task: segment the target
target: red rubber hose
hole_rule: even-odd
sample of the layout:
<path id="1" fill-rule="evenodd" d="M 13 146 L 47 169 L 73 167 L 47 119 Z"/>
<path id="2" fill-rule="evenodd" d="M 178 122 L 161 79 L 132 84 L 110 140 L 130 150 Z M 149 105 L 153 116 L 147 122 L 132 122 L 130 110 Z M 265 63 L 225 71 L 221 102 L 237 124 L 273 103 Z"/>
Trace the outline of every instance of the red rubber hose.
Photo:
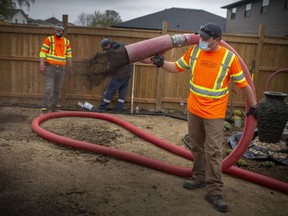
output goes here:
<path id="1" fill-rule="evenodd" d="M 246 151 L 250 144 L 254 136 L 254 134 L 256 126 L 256 119 L 251 115 L 247 117 L 246 116 L 244 125 L 243 134 L 240 139 L 238 144 L 228 157 L 225 158 L 222 164 L 222 169 L 224 172 L 230 167 L 234 165 L 243 155 Z M 240 55 L 228 44 L 224 41 L 222 39 L 221 44 L 222 45 L 231 51 L 238 57 L 247 81 L 251 87 L 256 97 L 255 89 L 254 84 L 249 71 L 246 65 Z M 247 113 L 250 107 L 246 100 L 246 111 Z"/>
<path id="2" fill-rule="evenodd" d="M 277 71 L 272 73 L 268 78 L 265 85 L 265 90 L 268 91 L 268 85 L 272 77 L 277 74 L 283 72 L 288 72 L 288 68 L 283 69 L 277 70 Z"/>
<path id="3" fill-rule="evenodd" d="M 121 119 L 105 114 L 101 113 L 87 112 L 66 111 L 60 112 L 49 113 L 45 115 L 42 115 L 34 119 L 32 123 L 32 130 L 42 137 L 51 141 L 68 146 L 89 151 L 100 154 L 108 155 L 144 166 L 175 175 L 183 177 L 188 177 L 192 176 L 192 172 L 191 168 L 171 165 L 163 162 L 136 154 L 102 146 L 98 144 L 94 144 L 83 141 L 80 141 L 54 134 L 40 127 L 40 124 L 47 120 L 54 118 L 71 117 L 85 117 L 105 120 L 116 124 L 127 129 L 142 138 L 166 150 L 188 159 L 192 160 L 191 152 L 188 150 L 161 139 L 152 135 Z M 248 180 L 281 192 L 288 193 L 288 183 L 283 182 L 272 178 L 235 167 L 231 167 L 225 171 L 227 173 Z"/>
<path id="4" fill-rule="evenodd" d="M 104 114 L 99 113 L 85 112 L 56 112 L 43 115 L 39 116 L 38 118 L 34 119 L 32 123 L 32 130 L 42 137 L 53 142 L 80 149 L 87 150 L 92 152 L 111 156 L 131 162 L 165 172 L 175 175 L 187 177 L 192 175 L 191 168 L 172 166 L 174 165 L 168 165 L 160 161 L 149 158 L 144 157 L 140 155 L 119 150 L 107 147 L 97 144 L 92 144 L 87 142 L 75 140 L 52 133 L 40 127 L 40 124 L 45 121 L 52 118 L 71 117 L 84 117 L 100 119 L 108 121 L 119 125 L 120 126 L 125 128 L 148 141 L 153 143 L 156 145 L 174 153 L 190 159 L 192 159 L 190 152 L 180 147 L 173 148 L 173 145 L 167 142 L 145 132 L 141 130 L 133 125 L 118 118 Z"/>

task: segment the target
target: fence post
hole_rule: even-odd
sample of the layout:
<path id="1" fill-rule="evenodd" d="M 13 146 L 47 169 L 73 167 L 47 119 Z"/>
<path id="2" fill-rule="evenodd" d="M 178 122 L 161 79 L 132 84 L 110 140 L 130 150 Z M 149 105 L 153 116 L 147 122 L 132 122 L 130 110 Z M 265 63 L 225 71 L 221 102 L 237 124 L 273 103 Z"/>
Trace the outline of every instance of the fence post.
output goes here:
<path id="1" fill-rule="evenodd" d="M 61 106 L 65 106 L 67 97 L 67 93 L 69 90 L 71 75 L 70 73 L 65 73 L 65 76 L 62 88 L 61 95 Z M 62 15 L 62 21 L 64 28 L 64 32 L 63 36 L 66 37 L 67 37 L 68 33 L 68 15 L 64 15 L 66 14 Z"/>
<path id="2" fill-rule="evenodd" d="M 255 56 L 255 68 L 254 81 L 254 85 L 257 86 L 257 84 L 260 84 L 259 81 L 260 74 L 261 56 L 263 48 L 264 38 L 265 30 L 265 26 L 262 24 L 260 24 L 259 29 L 258 35 L 259 39 L 257 44 Z M 260 95 L 261 94 L 256 92 L 256 95 Z M 256 90 L 257 92 L 257 87 Z"/>
<path id="3" fill-rule="evenodd" d="M 68 28 L 67 30 L 68 24 L 68 15 L 64 15 L 66 14 L 62 15 L 62 22 L 65 30 L 64 31 L 64 35 L 62 36 L 66 37 L 67 37 Z"/>
<path id="4" fill-rule="evenodd" d="M 161 68 L 159 68 L 158 78 L 157 83 L 156 102 L 156 111 L 160 110 L 161 108 L 162 99 L 163 95 L 164 76 L 165 71 Z M 168 30 L 168 23 L 167 21 L 163 21 L 162 26 L 162 35 L 163 35 L 167 34 Z"/>

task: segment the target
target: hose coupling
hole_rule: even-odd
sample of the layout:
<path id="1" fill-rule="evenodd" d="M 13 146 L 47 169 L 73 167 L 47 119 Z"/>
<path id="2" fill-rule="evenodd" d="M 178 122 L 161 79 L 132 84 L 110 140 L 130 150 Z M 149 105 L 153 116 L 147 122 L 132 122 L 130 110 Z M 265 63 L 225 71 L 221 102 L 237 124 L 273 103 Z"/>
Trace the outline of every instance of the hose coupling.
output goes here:
<path id="1" fill-rule="evenodd" d="M 188 34 L 179 34 L 173 35 L 171 36 L 173 45 L 174 48 L 181 47 L 193 44 L 193 41 L 192 34 L 186 33 Z"/>

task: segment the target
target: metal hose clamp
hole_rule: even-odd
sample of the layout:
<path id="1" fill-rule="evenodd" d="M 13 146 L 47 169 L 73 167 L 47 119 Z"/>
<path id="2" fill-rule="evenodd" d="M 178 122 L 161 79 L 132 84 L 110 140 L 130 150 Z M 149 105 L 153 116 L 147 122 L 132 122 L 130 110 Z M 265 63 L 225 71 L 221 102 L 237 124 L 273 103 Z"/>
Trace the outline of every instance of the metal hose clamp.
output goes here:
<path id="1" fill-rule="evenodd" d="M 173 35 L 171 36 L 173 45 L 174 48 L 175 46 L 175 48 L 189 45 L 193 44 L 192 39 L 192 38 L 191 34 L 187 33 L 188 34 L 181 34 Z"/>

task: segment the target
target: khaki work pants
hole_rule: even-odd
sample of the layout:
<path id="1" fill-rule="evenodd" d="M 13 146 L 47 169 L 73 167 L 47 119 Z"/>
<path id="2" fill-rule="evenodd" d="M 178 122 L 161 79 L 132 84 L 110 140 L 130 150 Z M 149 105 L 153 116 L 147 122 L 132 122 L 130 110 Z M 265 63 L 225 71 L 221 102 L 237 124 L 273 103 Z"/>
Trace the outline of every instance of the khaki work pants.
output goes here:
<path id="1" fill-rule="evenodd" d="M 45 72 L 44 85 L 43 102 L 43 107 L 48 108 L 55 108 L 55 106 L 59 104 L 61 95 L 61 91 L 64 79 L 65 74 L 64 69 L 64 67 L 59 66 L 59 67 L 51 65 L 47 66 L 46 67 Z"/>
<path id="2" fill-rule="evenodd" d="M 197 116 L 189 112 L 188 113 L 188 123 L 189 137 L 194 164 L 193 165 L 193 178 L 197 181 L 206 182 L 206 189 L 208 195 L 222 195 L 222 190 L 221 188 L 223 185 L 221 178 L 222 170 L 222 146 L 224 130 L 224 119 L 204 119 Z"/>

